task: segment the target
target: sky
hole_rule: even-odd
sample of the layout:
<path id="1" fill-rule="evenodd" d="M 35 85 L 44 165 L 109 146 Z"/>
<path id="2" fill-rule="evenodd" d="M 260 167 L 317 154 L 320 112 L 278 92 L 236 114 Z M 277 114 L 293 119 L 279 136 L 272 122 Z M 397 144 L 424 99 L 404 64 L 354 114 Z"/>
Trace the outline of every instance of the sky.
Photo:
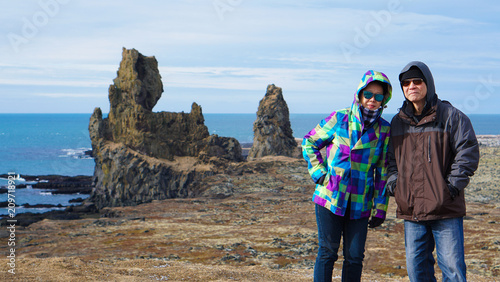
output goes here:
<path id="1" fill-rule="evenodd" d="M 164 92 L 153 111 L 189 112 L 193 102 L 199 103 L 205 113 L 255 113 L 268 85 L 273 84 L 283 89 L 283 95 L 291 113 L 328 113 L 350 106 L 362 75 L 369 69 L 384 72 L 392 82 L 394 91 L 385 113 L 396 113 L 404 99 L 398 80 L 399 71 L 410 61 L 418 60 L 427 64 L 433 74 L 439 99 L 447 100 L 467 114 L 497 114 L 500 102 L 500 1 L 422 1 L 384 0 L 380 1 L 286 0 L 145 0 L 141 1 L 49 0 L 1 1 L 0 23 L 0 85 L 1 113 L 92 113 L 95 107 L 100 107 L 104 113 L 109 111 L 108 88 L 113 82 L 121 60 L 122 48 L 135 49 L 146 56 L 154 56 L 158 61 Z"/>

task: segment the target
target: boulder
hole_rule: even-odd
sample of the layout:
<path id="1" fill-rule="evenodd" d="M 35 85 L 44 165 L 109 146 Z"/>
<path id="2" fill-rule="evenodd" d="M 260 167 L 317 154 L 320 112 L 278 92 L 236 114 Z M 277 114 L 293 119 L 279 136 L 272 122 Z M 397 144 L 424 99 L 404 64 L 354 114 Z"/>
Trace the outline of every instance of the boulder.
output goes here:
<path id="1" fill-rule="evenodd" d="M 273 84 L 267 86 L 267 91 L 264 98 L 260 101 L 257 113 L 257 118 L 253 125 L 254 137 L 253 144 L 248 154 L 248 159 L 250 160 L 267 156 L 277 156 L 300 157 L 297 148 L 297 143 L 293 135 L 289 118 L 289 112 L 288 107 L 282 93 L 282 89 Z"/>

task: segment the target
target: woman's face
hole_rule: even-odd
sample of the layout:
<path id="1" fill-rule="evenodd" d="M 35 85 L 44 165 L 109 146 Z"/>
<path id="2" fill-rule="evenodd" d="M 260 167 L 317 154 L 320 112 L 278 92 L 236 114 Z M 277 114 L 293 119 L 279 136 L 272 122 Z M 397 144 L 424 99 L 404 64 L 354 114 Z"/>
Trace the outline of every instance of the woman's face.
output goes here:
<path id="1" fill-rule="evenodd" d="M 371 82 L 364 88 L 360 94 L 360 102 L 363 107 L 370 110 L 376 110 L 381 107 L 383 100 L 379 102 L 375 99 L 376 94 L 384 94 L 382 86 L 376 83 Z M 363 94 L 365 91 L 370 92 L 374 95 L 369 99 L 365 98 L 364 94 Z"/>

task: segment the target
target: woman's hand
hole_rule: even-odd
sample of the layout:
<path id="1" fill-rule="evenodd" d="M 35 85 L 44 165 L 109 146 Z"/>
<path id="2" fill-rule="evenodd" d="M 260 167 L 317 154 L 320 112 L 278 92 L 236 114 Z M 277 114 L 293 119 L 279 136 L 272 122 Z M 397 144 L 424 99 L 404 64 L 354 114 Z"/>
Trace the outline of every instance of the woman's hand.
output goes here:
<path id="1" fill-rule="evenodd" d="M 384 218 L 375 217 L 371 217 L 371 218 L 368 222 L 368 227 L 371 228 L 375 228 L 381 225 L 385 220 Z"/>

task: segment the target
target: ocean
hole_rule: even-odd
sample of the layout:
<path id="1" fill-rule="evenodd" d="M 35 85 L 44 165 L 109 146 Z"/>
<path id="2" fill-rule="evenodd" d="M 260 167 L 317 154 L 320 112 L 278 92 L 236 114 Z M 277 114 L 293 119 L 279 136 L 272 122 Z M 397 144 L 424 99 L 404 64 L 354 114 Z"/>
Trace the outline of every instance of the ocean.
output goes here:
<path id="1" fill-rule="evenodd" d="M 86 151 L 91 150 L 91 144 L 88 132 L 88 125 L 91 114 L 0 114 L 0 174 L 6 174 L 10 172 L 22 175 L 63 175 L 67 176 L 86 175 L 93 175 L 94 165 L 94 160 L 86 155 Z M 205 124 L 211 134 L 228 137 L 234 137 L 241 143 L 253 143 L 253 123 L 256 118 L 256 114 L 204 114 Z M 38 204 L 56 204 L 68 205 L 70 199 L 81 197 L 85 199 L 84 195 L 55 196 L 50 194 L 50 191 L 37 191 L 40 189 L 18 189 L 21 194 L 18 199 L 21 203 Z M 294 137 L 301 138 L 330 113 L 322 114 L 289 114 Z M 500 135 L 500 129 L 499 125 L 500 115 L 482 114 L 469 115 L 477 135 Z M 0 194 L 0 202 L 6 201 L 8 194 Z M 384 118 L 390 121 L 394 114 L 384 114 Z M 0 214 L 6 214 L 6 209 L 0 209 Z M 44 212 L 44 208 L 37 211 Z"/>

